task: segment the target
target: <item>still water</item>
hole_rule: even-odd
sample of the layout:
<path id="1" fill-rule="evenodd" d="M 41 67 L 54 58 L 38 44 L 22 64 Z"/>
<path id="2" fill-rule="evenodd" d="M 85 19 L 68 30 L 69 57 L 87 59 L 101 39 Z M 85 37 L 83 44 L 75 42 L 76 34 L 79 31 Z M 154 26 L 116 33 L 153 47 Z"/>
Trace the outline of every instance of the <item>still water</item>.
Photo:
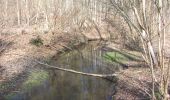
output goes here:
<path id="1" fill-rule="evenodd" d="M 115 82 L 113 82 L 106 80 L 94 77 L 85 76 L 66 72 L 61 71 L 52 69 L 46 69 L 48 72 L 49 77 L 45 80 L 39 85 L 35 87 L 28 90 L 24 90 L 20 89 L 19 92 L 18 91 L 16 95 L 9 97 L 11 98 L 8 97 L 9 100 L 112 100 L 112 96 L 115 91 Z M 115 72 L 118 69 L 112 63 L 105 60 L 103 56 L 106 53 L 99 48 L 94 48 L 97 46 L 91 45 L 87 45 L 89 46 L 80 47 L 82 48 L 78 50 L 74 50 L 69 52 L 63 53 L 56 57 L 54 57 L 50 60 L 49 64 L 52 65 L 65 68 L 71 69 L 88 73 L 106 74 L 110 74 Z"/>

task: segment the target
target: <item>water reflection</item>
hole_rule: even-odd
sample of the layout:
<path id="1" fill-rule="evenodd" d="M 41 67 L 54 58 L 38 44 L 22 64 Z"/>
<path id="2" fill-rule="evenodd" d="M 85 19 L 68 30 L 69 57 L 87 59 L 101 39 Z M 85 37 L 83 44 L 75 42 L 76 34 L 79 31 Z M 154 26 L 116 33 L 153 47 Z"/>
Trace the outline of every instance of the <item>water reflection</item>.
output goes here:
<path id="1" fill-rule="evenodd" d="M 16 96 L 11 100 L 112 100 L 111 96 L 114 90 L 114 83 L 101 79 L 97 78 L 84 76 L 55 70 L 50 70 L 49 73 L 50 74 L 49 79 L 45 81 L 43 85 L 36 87 L 30 91 L 25 92 L 21 93 Z M 107 63 L 102 57 L 103 53 L 103 51 L 99 50 L 94 50 L 93 46 L 90 45 L 85 47 L 81 50 L 76 50 L 69 52 L 65 54 L 61 54 L 60 57 L 55 58 L 51 61 L 51 65 L 59 66 L 62 67 L 76 70 L 88 73 L 98 73 L 103 74 L 101 73 L 108 74 L 115 72 L 115 68 L 111 63 Z"/>

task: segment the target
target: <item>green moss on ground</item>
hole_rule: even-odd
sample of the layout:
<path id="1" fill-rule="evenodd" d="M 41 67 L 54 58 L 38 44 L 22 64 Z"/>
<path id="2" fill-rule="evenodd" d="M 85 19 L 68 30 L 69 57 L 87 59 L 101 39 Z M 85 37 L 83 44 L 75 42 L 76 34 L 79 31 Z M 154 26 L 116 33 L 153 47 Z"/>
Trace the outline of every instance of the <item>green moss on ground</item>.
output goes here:
<path id="1" fill-rule="evenodd" d="M 10 92 L 9 94 L 5 95 L 4 94 L 4 99 L 6 100 L 10 100 L 15 97 L 19 93 L 23 91 L 28 91 L 34 88 L 35 87 L 42 85 L 44 81 L 45 82 L 49 77 L 49 73 L 47 71 L 43 70 L 34 70 L 36 71 L 31 71 L 28 75 L 28 79 L 27 77 L 23 83 L 21 83 L 21 87 L 19 87 L 19 91 L 17 92 Z M 8 82 L 6 83 L 0 84 L 0 91 L 7 91 L 11 88 L 14 88 L 16 85 L 15 86 L 16 82 Z"/>
<path id="2" fill-rule="evenodd" d="M 49 75 L 47 71 L 41 70 L 37 70 L 39 71 L 32 71 L 29 76 L 27 80 L 22 84 L 22 88 L 27 90 L 40 85 L 46 80 L 48 79 Z"/>
<path id="3" fill-rule="evenodd" d="M 16 97 L 17 93 L 11 93 L 9 94 L 4 97 L 5 99 L 6 100 L 11 100 L 15 95 Z"/>
<path id="4" fill-rule="evenodd" d="M 113 60 L 128 60 L 127 57 L 126 57 L 123 55 L 117 52 L 108 52 L 103 56 L 106 58 L 107 58 L 112 61 Z"/>
<path id="5" fill-rule="evenodd" d="M 106 52 L 104 56 L 105 59 L 112 62 L 121 62 L 121 63 L 129 61 L 135 61 L 139 60 L 139 57 L 129 53 L 125 53 L 114 51 L 110 52 Z"/>
<path id="6" fill-rule="evenodd" d="M 30 44 L 34 45 L 38 47 L 42 45 L 43 45 L 43 41 L 38 35 L 37 37 L 30 40 Z"/>
<path id="7" fill-rule="evenodd" d="M 13 83 L 4 83 L 0 84 L 0 91 L 4 91 L 11 87 L 15 86 L 14 85 Z"/>

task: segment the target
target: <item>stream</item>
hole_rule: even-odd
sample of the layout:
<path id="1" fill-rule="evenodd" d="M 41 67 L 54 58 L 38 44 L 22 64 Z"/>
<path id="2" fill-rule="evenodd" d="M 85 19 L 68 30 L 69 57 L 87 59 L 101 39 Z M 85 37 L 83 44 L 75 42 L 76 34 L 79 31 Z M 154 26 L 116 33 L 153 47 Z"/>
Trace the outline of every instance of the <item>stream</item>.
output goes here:
<path id="1" fill-rule="evenodd" d="M 114 99 L 112 97 L 116 90 L 115 89 L 116 82 L 112 82 L 104 79 L 93 77 L 85 76 L 77 74 L 70 73 L 58 70 L 50 69 L 46 69 L 38 68 L 40 69 L 35 69 L 30 71 L 28 75 L 28 79 L 25 80 L 19 87 L 17 91 L 14 91 L 9 93 L 4 97 L 8 100 L 110 100 Z M 95 45 L 90 44 L 88 45 L 82 46 L 81 48 L 63 53 L 52 58 L 51 60 L 47 63 L 51 65 L 74 70 L 83 72 L 87 73 L 106 74 L 112 74 L 116 71 L 118 70 L 119 65 L 116 65 L 106 60 L 103 56 L 106 53 Z"/>

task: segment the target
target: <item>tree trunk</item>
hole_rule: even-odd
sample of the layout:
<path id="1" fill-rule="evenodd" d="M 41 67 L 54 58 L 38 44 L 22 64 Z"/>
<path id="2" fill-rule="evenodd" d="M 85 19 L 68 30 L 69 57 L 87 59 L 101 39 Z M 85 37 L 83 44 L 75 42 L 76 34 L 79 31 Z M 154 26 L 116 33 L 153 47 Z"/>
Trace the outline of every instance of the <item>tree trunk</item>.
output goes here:
<path id="1" fill-rule="evenodd" d="M 17 18 L 18 26 L 20 26 L 21 22 L 21 15 L 20 4 L 20 0 L 17 0 Z"/>

